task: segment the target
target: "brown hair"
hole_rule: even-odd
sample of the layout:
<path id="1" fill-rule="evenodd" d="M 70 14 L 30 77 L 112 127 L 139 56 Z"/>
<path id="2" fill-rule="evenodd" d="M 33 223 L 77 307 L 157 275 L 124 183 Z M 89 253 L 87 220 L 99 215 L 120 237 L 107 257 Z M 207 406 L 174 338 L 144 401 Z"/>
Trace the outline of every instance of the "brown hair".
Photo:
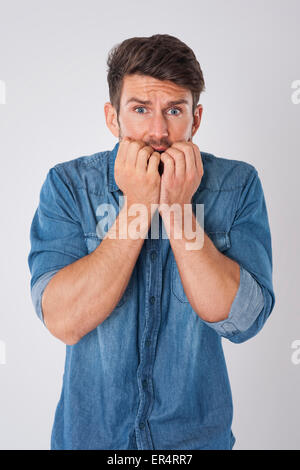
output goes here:
<path id="1" fill-rule="evenodd" d="M 173 82 L 179 86 L 189 89 L 192 93 L 193 103 L 192 113 L 194 114 L 201 92 L 205 90 L 205 84 L 201 68 L 192 49 L 176 37 L 166 34 L 158 34 L 148 37 L 135 37 L 127 39 L 113 47 L 109 53 L 107 61 L 108 70 L 107 81 L 108 81 L 110 102 L 114 107 L 119 117 L 121 94 L 124 76 L 134 74 L 147 75 L 160 80 L 168 80 Z"/>

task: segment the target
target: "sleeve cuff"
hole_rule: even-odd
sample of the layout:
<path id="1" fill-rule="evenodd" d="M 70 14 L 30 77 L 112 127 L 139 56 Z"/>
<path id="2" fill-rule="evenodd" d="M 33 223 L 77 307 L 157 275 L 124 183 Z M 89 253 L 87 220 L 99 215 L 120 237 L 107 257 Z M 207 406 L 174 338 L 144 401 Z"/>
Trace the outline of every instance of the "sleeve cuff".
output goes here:
<path id="1" fill-rule="evenodd" d="M 42 309 L 42 297 L 44 290 L 51 279 L 60 269 L 57 269 L 47 272 L 38 278 L 38 279 L 33 286 L 31 290 L 31 296 L 34 307 L 36 312 L 38 316 L 45 326 L 46 326 L 44 320 Z"/>
<path id="2" fill-rule="evenodd" d="M 210 322 L 204 321 L 204 323 L 213 328 L 219 335 L 227 337 L 232 336 L 238 333 L 246 331 L 254 323 L 264 306 L 264 299 L 261 287 L 250 273 L 240 265 L 240 282 L 239 287 L 231 307 L 229 315 L 227 319 L 217 322 Z"/>

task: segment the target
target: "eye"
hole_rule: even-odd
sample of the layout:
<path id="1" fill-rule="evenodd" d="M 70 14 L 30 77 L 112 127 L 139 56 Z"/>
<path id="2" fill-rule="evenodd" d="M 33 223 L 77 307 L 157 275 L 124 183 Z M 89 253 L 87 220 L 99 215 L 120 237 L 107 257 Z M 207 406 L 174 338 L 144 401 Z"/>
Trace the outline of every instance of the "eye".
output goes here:
<path id="1" fill-rule="evenodd" d="M 138 110 L 139 109 L 147 109 L 144 107 L 140 106 L 135 108 L 134 107 L 134 111 Z M 137 112 L 137 114 L 145 114 L 143 113 Z"/>
<path id="2" fill-rule="evenodd" d="M 170 111 L 174 110 L 179 112 L 175 114 L 172 115 L 178 115 L 181 111 L 181 109 L 177 108 L 171 108 Z"/>
<path id="3" fill-rule="evenodd" d="M 175 113 L 170 113 L 175 116 L 179 115 L 182 111 L 180 108 L 174 108 L 176 107 L 172 108 L 168 111 L 175 111 Z M 142 109 L 146 110 L 146 107 L 142 106 L 139 106 L 134 108 L 134 111 L 138 113 L 136 114 L 145 114 L 144 112 L 140 112 L 137 110 L 144 110 Z"/>

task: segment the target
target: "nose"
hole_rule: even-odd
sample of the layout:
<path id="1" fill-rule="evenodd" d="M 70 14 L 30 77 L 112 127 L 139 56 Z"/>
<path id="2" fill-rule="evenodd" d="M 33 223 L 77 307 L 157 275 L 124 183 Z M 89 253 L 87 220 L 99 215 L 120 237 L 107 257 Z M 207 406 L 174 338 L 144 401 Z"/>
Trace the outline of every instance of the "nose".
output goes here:
<path id="1" fill-rule="evenodd" d="M 168 136 L 168 130 L 167 121 L 162 112 L 159 111 L 154 113 L 152 119 L 150 119 L 149 124 L 149 134 L 150 140 L 154 141 L 155 142 L 159 142 L 167 138 Z"/>

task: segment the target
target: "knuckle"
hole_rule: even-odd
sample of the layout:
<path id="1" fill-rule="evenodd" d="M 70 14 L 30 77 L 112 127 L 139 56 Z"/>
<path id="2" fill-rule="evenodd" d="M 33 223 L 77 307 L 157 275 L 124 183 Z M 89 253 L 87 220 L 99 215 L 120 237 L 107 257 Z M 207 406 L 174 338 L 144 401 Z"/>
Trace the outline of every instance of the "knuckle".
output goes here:
<path id="1" fill-rule="evenodd" d="M 137 167 L 136 169 L 135 167 L 135 175 L 138 180 L 143 179 L 145 175 L 144 176 L 144 172 L 143 169 Z"/>
<path id="2" fill-rule="evenodd" d="M 124 150 L 125 147 L 129 147 L 131 145 L 131 141 L 128 137 L 124 137 L 126 138 L 123 138 L 120 142 L 119 148 L 122 150 Z"/>
<path id="3" fill-rule="evenodd" d="M 155 173 L 153 172 L 147 172 L 146 179 L 147 183 L 152 185 L 155 179 Z"/>
<path id="4" fill-rule="evenodd" d="M 140 148 L 145 147 L 145 143 L 141 140 L 137 140 L 135 141 L 138 147 Z"/>
<path id="5" fill-rule="evenodd" d="M 138 151 L 140 149 L 140 145 L 138 141 L 131 141 L 129 145 L 130 148 L 136 150 L 134 151 Z"/>
<path id="6" fill-rule="evenodd" d="M 186 181 L 190 183 L 194 180 L 194 173 L 189 172 L 187 173 L 186 174 Z"/>
<path id="7" fill-rule="evenodd" d="M 156 160 L 160 159 L 160 154 L 157 152 L 153 152 L 150 157 L 152 160 Z"/>
<path id="8" fill-rule="evenodd" d="M 147 146 L 145 146 L 139 150 L 138 153 L 142 155 L 143 153 L 143 155 L 145 154 L 149 154 L 150 152 L 150 150 L 151 148 Z"/>
<path id="9" fill-rule="evenodd" d="M 132 168 L 130 166 L 126 165 L 124 168 L 124 174 L 126 178 L 130 178 L 132 174 Z"/>

